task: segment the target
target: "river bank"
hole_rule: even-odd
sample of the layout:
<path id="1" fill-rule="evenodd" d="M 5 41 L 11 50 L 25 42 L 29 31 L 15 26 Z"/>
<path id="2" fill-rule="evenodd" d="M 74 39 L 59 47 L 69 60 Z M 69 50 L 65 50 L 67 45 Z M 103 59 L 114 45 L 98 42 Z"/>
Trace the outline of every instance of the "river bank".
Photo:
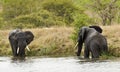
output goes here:
<path id="1" fill-rule="evenodd" d="M 26 31 L 27 30 L 32 31 L 35 36 L 34 40 L 29 46 L 30 50 L 31 50 L 30 52 L 26 51 L 26 55 L 29 56 L 73 56 L 75 55 L 75 51 L 74 47 L 75 45 L 72 39 L 71 40 L 71 35 L 74 31 L 75 30 L 71 27 L 55 27 L 51 28 L 42 28 L 26 29 L 22 29 Z M 120 41 L 120 25 L 114 25 L 110 26 L 101 26 L 103 30 L 103 35 L 107 38 L 109 50 L 109 53 L 114 56 L 119 57 L 120 55 L 120 45 L 119 47 Z M 0 56 L 12 56 L 12 53 L 8 38 L 9 32 L 12 30 L 0 30 Z"/>

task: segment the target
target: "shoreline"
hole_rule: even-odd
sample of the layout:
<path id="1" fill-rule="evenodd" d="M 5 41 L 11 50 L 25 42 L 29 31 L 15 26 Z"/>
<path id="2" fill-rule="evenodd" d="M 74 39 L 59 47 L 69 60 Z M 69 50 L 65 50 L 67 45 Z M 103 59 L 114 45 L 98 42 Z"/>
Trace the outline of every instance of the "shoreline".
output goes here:
<path id="1" fill-rule="evenodd" d="M 31 52 L 27 52 L 26 50 L 26 56 L 47 56 L 45 55 L 50 56 L 75 56 L 75 51 L 74 47 L 75 45 L 72 39 L 70 38 L 72 33 L 74 32 L 74 28 L 72 27 L 54 27 L 56 28 L 52 27 L 54 28 L 42 28 L 26 29 L 22 29 L 24 30 L 28 30 L 32 31 L 35 36 L 35 38 L 31 44 L 30 43 L 29 47 L 31 50 Z M 112 25 L 110 26 L 101 26 L 103 30 L 103 34 L 107 39 L 109 49 L 109 53 L 112 55 L 116 57 L 120 57 L 120 46 L 119 48 L 120 40 L 120 36 L 119 38 L 120 34 L 119 29 L 120 29 L 120 25 Z M 11 30 L 0 30 L 0 56 L 12 56 L 12 53 L 8 38 L 8 35 Z"/>

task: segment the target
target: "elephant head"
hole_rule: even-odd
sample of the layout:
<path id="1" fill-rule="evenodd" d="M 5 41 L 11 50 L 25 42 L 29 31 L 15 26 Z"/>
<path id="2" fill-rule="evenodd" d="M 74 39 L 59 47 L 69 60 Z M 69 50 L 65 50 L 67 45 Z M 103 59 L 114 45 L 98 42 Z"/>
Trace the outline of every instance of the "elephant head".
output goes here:
<path id="1" fill-rule="evenodd" d="M 99 58 L 99 56 L 100 56 L 102 52 L 107 52 L 108 50 L 106 38 L 103 36 L 97 31 L 93 28 L 86 27 L 82 27 L 79 32 L 78 35 L 78 49 L 77 56 L 80 56 L 83 44 L 83 42 L 85 47 L 84 52 L 84 56 L 85 58 L 89 58 L 90 53 L 91 51 L 92 57 L 93 58 Z"/>
<path id="2" fill-rule="evenodd" d="M 34 37 L 33 33 L 30 31 L 24 31 L 24 32 L 20 30 L 16 29 L 18 30 L 13 30 L 9 35 L 9 40 L 11 45 L 12 51 L 14 56 L 18 56 L 23 57 L 25 56 L 25 48 L 27 47 L 28 49 L 27 45 L 31 43 L 33 41 Z"/>

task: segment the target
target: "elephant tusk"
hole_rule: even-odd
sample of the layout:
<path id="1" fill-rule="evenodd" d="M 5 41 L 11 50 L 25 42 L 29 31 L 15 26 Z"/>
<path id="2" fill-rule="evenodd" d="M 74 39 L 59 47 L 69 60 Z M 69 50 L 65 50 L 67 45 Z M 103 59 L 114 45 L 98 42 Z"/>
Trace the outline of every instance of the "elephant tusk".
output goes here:
<path id="1" fill-rule="evenodd" d="M 74 48 L 75 49 L 77 47 L 78 43 L 79 42 L 77 42 Z"/>
<path id="2" fill-rule="evenodd" d="M 27 45 L 26 47 L 29 52 L 30 50 L 28 46 Z"/>
<path id="3" fill-rule="evenodd" d="M 18 55 L 19 52 L 19 48 L 18 46 L 17 53 Z"/>

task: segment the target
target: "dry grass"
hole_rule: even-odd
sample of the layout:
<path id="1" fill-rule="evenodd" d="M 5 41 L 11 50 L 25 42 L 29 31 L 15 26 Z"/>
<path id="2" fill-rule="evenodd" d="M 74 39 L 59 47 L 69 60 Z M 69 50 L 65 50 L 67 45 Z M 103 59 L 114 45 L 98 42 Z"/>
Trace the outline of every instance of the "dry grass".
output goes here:
<path id="1" fill-rule="evenodd" d="M 66 50 L 68 50 L 72 52 L 73 50 L 73 43 L 71 39 L 70 40 L 71 33 L 72 35 L 73 28 L 59 27 L 60 28 L 56 27 L 58 28 L 43 28 L 39 29 L 41 28 L 34 29 L 30 29 L 30 31 L 32 31 L 34 33 L 35 37 L 34 41 L 30 44 L 30 46 L 31 50 L 36 52 L 38 53 L 34 55 L 58 55 L 65 54 L 65 55 L 71 52 L 66 52 Z M 28 28 L 27 30 L 29 30 Z"/>
<path id="2" fill-rule="evenodd" d="M 0 30 L 0 55 L 10 55 L 11 53 L 10 44 L 9 46 L 8 36 L 9 30 Z"/>
<path id="3" fill-rule="evenodd" d="M 31 52 L 27 52 L 27 55 L 31 56 L 32 55 L 40 56 L 41 55 L 57 55 L 55 56 L 60 55 L 70 55 L 74 53 L 73 48 L 74 45 L 71 39 L 70 40 L 71 33 L 72 35 L 73 28 L 61 27 L 58 27 L 54 28 L 43 28 L 29 29 L 25 29 L 24 31 L 28 30 L 33 32 L 33 33 L 35 37 L 33 42 L 32 40 L 32 42 L 29 46 L 31 50 Z M 8 35 L 11 30 L 0 30 L 0 55 L 6 55 L 11 54 L 11 50 L 8 39 Z M 8 49 L 9 51 L 7 54 Z"/>
<path id="4" fill-rule="evenodd" d="M 51 55 L 55 56 L 74 55 L 75 50 L 72 48 L 75 46 L 73 42 L 70 38 L 71 35 L 73 31 L 73 28 L 71 27 L 55 27 L 53 28 L 41 28 L 29 29 L 25 29 L 25 31 L 28 30 L 32 31 L 35 36 L 34 40 L 29 46 L 31 50 L 31 52 L 26 52 L 27 56 L 36 56 Z M 120 56 L 120 45 L 119 47 L 120 41 L 120 25 L 114 25 L 110 26 L 101 26 L 103 29 L 103 34 L 107 39 L 110 53 L 115 56 Z M 8 39 L 8 35 L 11 30 L 0 30 L 0 55 L 12 55 L 11 50 Z"/>
<path id="5" fill-rule="evenodd" d="M 120 56 L 120 25 L 112 25 L 110 26 L 105 26 L 101 27 L 103 28 L 103 35 L 105 35 L 107 39 L 109 48 L 109 52 L 113 55 L 116 56 Z"/>

